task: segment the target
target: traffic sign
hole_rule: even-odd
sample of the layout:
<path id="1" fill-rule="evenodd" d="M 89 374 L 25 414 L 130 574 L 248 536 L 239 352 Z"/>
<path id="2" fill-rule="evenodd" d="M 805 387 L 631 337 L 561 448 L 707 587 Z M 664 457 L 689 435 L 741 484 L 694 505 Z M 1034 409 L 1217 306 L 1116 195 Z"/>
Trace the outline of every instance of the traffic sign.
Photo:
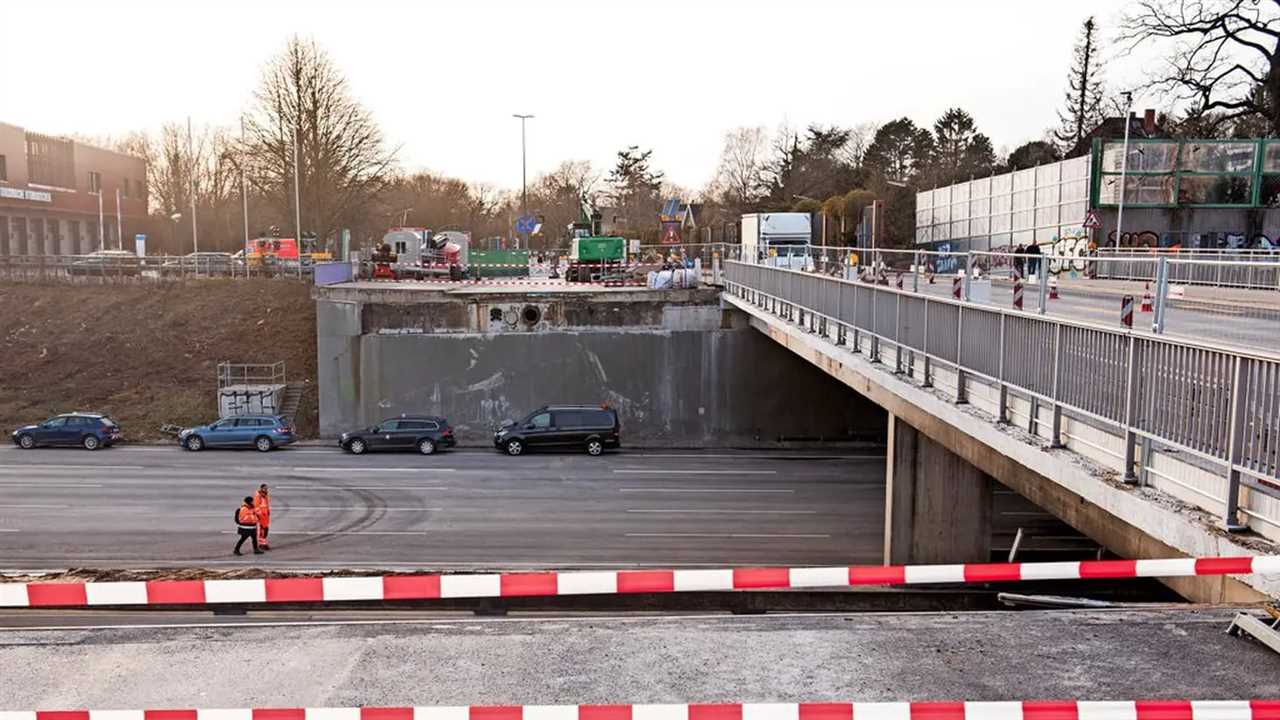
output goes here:
<path id="1" fill-rule="evenodd" d="M 1089 209 L 1087 213 L 1082 227 L 1089 229 L 1096 229 L 1101 227 L 1101 223 L 1095 210 Z"/>
<path id="2" fill-rule="evenodd" d="M 519 218 L 516 222 L 516 229 L 518 233 L 527 234 L 533 233 L 538 223 L 536 216 L 526 215 Z"/>

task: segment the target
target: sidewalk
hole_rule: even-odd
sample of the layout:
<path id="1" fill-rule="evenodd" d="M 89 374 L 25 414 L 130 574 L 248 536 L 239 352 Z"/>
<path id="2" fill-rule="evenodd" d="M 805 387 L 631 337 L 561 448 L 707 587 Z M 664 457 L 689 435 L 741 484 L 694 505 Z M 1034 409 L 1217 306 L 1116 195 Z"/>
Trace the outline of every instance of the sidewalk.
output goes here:
<path id="1" fill-rule="evenodd" d="M 1280 292 L 1274 291 L 1192 285 L 1184 285 L 1183 298 L 1170 297 L 1171 306 L 1192 308 L 1199 307 L 1218 310 L 1227 309 L 1238 309 L 1245 306 L 1258 310 L 1280 313 Z M 1150 286 L 1154 291 L 1154 283 L 1135 281 L 1063 277 L 1058 280 L 1059 290 L 1116 297 L 1131 295 L 1139 299 Z M 1012 285 L 1012 280 L 1005 276 L 991 276 L 994 283 Z M 1027 288 L 1038 287 L 1038 283 L 1029 283 Z"/>

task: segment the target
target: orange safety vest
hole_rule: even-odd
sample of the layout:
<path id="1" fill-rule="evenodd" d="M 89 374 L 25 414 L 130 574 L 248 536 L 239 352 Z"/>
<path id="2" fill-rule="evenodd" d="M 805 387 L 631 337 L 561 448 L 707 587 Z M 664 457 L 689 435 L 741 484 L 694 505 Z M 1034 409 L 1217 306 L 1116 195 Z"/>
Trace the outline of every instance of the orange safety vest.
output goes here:
<path id="1" fill-rule="evenodd" d="M 244 529 L 249 529 L 256 528 L 257 524 L 257 512 L 251 507 L 242 505 L 237 514 L 237 526 Z"/>
<path id="2" fill-rule="evenodd" d="M 268 495 L 258 491 L 255 495 L 255 506 L 258 523 L 263 526 L 269 526 L 270 508 L 270 501 Z"/>

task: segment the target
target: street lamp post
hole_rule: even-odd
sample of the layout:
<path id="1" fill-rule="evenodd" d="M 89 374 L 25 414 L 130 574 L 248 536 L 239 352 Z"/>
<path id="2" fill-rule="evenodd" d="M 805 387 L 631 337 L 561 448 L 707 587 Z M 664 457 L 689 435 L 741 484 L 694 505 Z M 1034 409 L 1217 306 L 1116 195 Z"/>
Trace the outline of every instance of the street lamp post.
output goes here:
<path id="1" fill-rule="evenodd" d="M 1115 244 L 1118 248 L 1122 240 L 1122 226 L 1126 187 L 1127 163 L 1129 146 L 1130 130 L 1132 122 L 1132 92 L 1124 92 L 1125 104 L 1125 122 L 1120 181 Z"/>
<path id="2" fill-rule="evenodd" d="M 526 121 L 535 117 L 531 114 L 513 114 L 513 117 L 521 120 L 522 173 L 522 204 L 521 217 L 527 217 L 528 212 L 527 203 L 527 164 L 526 141 Z M 526 235 L 525 247 L 528 248 L 528 239 Z"/>

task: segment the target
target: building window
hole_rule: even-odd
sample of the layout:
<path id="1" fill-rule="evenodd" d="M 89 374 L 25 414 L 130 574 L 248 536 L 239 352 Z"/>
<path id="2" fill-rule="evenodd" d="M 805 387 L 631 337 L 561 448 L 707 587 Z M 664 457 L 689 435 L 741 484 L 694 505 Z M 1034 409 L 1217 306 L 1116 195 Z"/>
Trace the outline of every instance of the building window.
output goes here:
<path id="1" fill-rule="evenodd" d="M 89 193 L 100 193 L 102 188 L 100 173 L 89 171 Z"/>
<path id="2" fill-rule="evenodd" d="M 7 181 L 7 169 L 6 158 L 4 155 L 0 155 L 0 181 Z"/>

